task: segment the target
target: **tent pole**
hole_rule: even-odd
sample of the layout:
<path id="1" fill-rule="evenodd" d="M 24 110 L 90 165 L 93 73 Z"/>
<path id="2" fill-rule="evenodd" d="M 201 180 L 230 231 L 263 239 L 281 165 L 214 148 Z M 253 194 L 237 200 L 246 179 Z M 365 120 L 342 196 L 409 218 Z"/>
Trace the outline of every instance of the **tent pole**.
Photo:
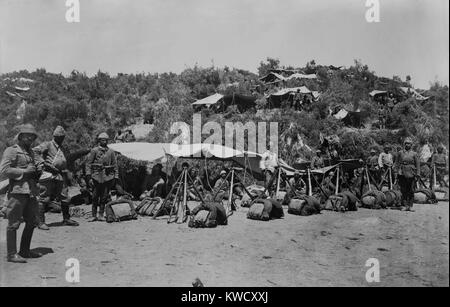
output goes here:
<path id="1" fill-rule="evenodd" d="M 340 170 L 340 166 L 338 166 L 337 169 L 336 184 L 335 196 L 337 193 L 338 195 L 339 187 L 339 182 Z"/>
<path id="2" fill-rule="evenodd" d="M 312 190 L 311 177 L 310 168 L 307 169 L 308 179 L 308 195 L 311 196 L 312 196 Z"/>
<path id="3" fill-rule="evenodd" d="M 231 206 L 233 190 L 234 180 L 234 170 L 235 172 L 234 168 L 232 168 L 231 173 L 230 188 L 228 201 L 228 205 L 230 208 L 231 211 Z"/>
<path id="4" fill-rule="evenodd" d="M 276 192 L 275 194 L 275 198 L 277 197 L 280 189 L 280 185 L 281 169 L 279 165 L 278 167 L 277 182 Z"/>
<path id="5" fill-rule="evenodd" d="M 369 191 L 373 191 L 372 190 L 370 182 L 370 179 L 367 167 L 366 165 L 365 170 L 366 175 L 369 188 Z"/>

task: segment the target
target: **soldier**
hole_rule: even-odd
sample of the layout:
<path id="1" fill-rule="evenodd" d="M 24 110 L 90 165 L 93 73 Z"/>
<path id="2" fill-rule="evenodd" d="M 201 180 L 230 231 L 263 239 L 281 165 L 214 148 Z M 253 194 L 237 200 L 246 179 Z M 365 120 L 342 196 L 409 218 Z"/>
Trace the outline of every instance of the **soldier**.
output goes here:
<path id="1" fill-rule="evenodd" d="M 383 170 L 384 176 L 388 175 L 388 171 L 393 165 L 393 156 L 390 152 L 391 149 L 388 145 L 384 146 L 384 152 L 380 153 L 379 157 L 378 158 L 378 165 L 381 170 Z M 383 178 L 384 180 L 386 179 L 384 178 Z"/>
<path id="2" fill-rule="evenodd" d="M 376 182 L 376 184 L 378 184 L 379 178 L 379 161 L 378 163 L 379 158 L 375 149 L 371 149 L 373 150 L 370 150 L 370 156 L 367 160 L 366 163 L 368 167 L 369 174 L 371 175 Z"/>
<path id="3" fill-rule="evenodd" d="M 335 180 L 336 182 L 334 171 L 330 171 L 327 176 L 328 177 L 325 177 L 322 183 L 322 189 L 329 195 L 327 196 L 334 194 L 336 189 Z"/>
<path id="4" fill-rule="evenodd" d="M 109 136 L 105 133 L 101 133 L 98 137 L 99 146 L 92 149 L 88 157 L 86 164 L 86 174 L 87 182 L 91 183 L 91 178 L 94 191 L 93 194 L 92 215 L 93 219 L 90 221 L 102 221 L 104 220 L 103 216 L 106 203 L 109 201 L 110 197 L 109 193 L 111 189 L 115 184 L 115 182 L 119 177 L 117 161 L 114 151 L 108 148 L 107 143 L 108 145 Z M 97 216 L 97 210 L 99 206 L 99 213 Z"/>
<path id="5" fill-rule="evenodd" d="M 432 154 L 432 160 L 431 162 L 433 171 L 437 172 L 436 173 L 436 180 L 435 184 L 438 184 L 444 187 L 448 187 L 448 186 L 444 179 L 445 174 L 447 174 L 449 170 L 448 158 L 446 154 L 444 152 L 444 148 L 441 144 L 437 149 L 437 153 Z"/>
<path id="6" fill-rule="evenodd" d="M 161 198 L 165 197 L 165 192 L 166 194 L 165 188 L 167 180 L 167 176 L 165 172 L 162 171 L 163 165 L 158 163 L 152 167 L 149 164 L 147 167 L 147 173 L 142 186 L 143 193 L 145 196 L 156 197 L 161 197 Z"/>
<path id="7" fill-rule="evenodd" d="M 48 142 L 43 143 L 33 149 L 37 159 L 42 166 L 44 173 L 40 181 L 40 185 L 41 189 L 39 197 L 39 223 L 38 228 L 42 230 L 49 230 L 48 226 L 45 222 L 45 212 L 52 201 L 56 201 L 60 204 L 63 217 L 62 225 L 73 226 L 79 226 L 77 222 L 70 219 L 69 209 L 68 188 L 67 184 L 68 176 L 67 162 L 62 145 L 65 137 L 65 131 L 63 127 L 57 126 L 53 133 L 53 140 Z"/>
<path id="8" fill-rule="evenodd" d="M 402 196 L 402 211 L 412 211 L 413 202 L 414 198 L 414 188 L 415 178 L 420 177 L 420 160 L 418 154 L 412 150 L 412 141 L 409 137 L 404 140 L 404 149 L 399 152 L 396 163 L 398 167 L 398 182 L 401 190 Z"/>
<path id="9" fill-rule="evenodd" d="M 226 178 L 227 176 L 227 172 L 223 169 L 220 173 L 220 177 L 216 182 L 213 189 L 214 193 L 217 193 L 217 196 L 215 200 L 227 199 L 228 198 L 229 188 L 230 184 Z"/>
<path id="10" fill-rule="evenodd" d="M 7 261 L 17 263 L 26 263 L 26 258 L 37 258 L 43 255 L 30 250 L 30 246 L 34 229 L 37 225 L 38 204 L 37 200 L 38 192 L 37 181 L 41 174 L 41 171 L 31 147 L 37 137 L 37 133 L 34 127 L 29 124 L 25 124 L 20 129 L 18 136 L 18 144 L 8 148 L 4 151 L 0 166 L 0 174 L 6 176 L 9 180 L 8 200 L 6 211 L 8 222 L 6 234 L 7 248 Z M 22 234 L 19 253 L 17 253 L 17 231 L 23 218 L 25 222 L 25 227 Z"/>
<path id="11" fill-rule="evenodd" d="M 300 173 L 299 171 L 295 171 L 294 175 L 289 181 L 288 193 L 292 196 L 296 195 L 298 193 L 305 193 L 306 185 L 302 178 L 301 179 Z"/>
<path id="12" fill-rule="evenodd" d="M 310 167 L 312 169 L 316 169 L 323 168 L 325 165 L 322 155 L 322 154 L 321 150 L 316 150 L 316 156 L 313 157 L 311 162 Z"/>

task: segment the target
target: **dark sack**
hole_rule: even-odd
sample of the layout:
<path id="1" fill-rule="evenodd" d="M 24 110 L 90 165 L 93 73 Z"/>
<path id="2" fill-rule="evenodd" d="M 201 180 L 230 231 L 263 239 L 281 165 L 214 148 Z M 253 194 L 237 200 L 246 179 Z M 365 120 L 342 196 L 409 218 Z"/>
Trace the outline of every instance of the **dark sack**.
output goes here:
<path id="1" fill-rule="evenodd" d="M 339 194 L 341 194 L 346 196 L 348 201 L 347 206 L 347 211 L 357 211 L 357 209 L 360 205 L 360 201 L 358 197 L 353 192 L 349 191 L 344 191 Z"/>
<path id="2" fill-rule="evenodd" d="M 348 200 L 347 196 L 340 194 L 335 194 L 337 195 L 333 195 L 329 196 L 329 197 L 325 203 L 325 205 L 324 209 L 327 210 L 344 212 L 347 211 L 348 204 Z"/>
<path id="3" fill-rule="evenodd" d="M 210 215 L 210 211 L 206 210 L 200 210 L 195 216 L 191 217 L 189 221 L 188 226 L 192 228 L 201 228 L 210 227 L 212 226 L 208 224 L 209 217 Z"/>
<path id="4" fill-rule="evenodd" d="M 270 218 L 274 219 L 278 219 L 284 217 L 284 214 L 282 204 L 281 202 L 275 199 L 266 199 L 271 202 L 272 206 L 272 210 L 270 212 Z"/>
<path id="5" fill-rule="evenodd" d="M 132 201 L 125 199 L 117 199 L 119 200 L 112 201 L 106 204 L 105 209 L 106 216 L 106 220 L 108 223 L 134 219 L 137 219 L 137 215 Z"/>
<path id="6" fill-rule="evenodd" d="M 384 193 L 386 197 L 386 206 L 389 207 L 400 207 L 401 205 L 401 201 L 402 195 L 400 191 L 396 190 L 387 190 L 389 191 L 385 191 Z"/>
<path id="7" fill-rule="evenodd" d="M 379 209 L 386 208 L 386 197 L 384 193 L 380 191 L 373 190 L 368 192 L 363 195 L 361 200 L 362 204 L 362 207 L 369 209 Z"/>
<path id="8" fill-rule="evenodd" d="M 311 196 L 305 196 L 299 196 L 291 199 L 288 206 L 288 213 L 290 214 L 303 216 L 307 216 L 315 214 L 319 214 L 321 210 L 320 206 L 320 202 L 315 197 Z"/>

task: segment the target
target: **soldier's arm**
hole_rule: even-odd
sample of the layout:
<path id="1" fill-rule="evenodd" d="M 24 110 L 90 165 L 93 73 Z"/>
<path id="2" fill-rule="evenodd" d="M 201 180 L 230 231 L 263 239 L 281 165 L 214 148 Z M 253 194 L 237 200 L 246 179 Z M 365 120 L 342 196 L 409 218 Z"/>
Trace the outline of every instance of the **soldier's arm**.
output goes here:
<path id="1" fill-rule="evenodd" d="M 16 167 L 12 167 L 11 165 L 16 158 L 16 150 L 12 148 L 8 148 L 4 151 L 2 159 L 0 163 L 0 175 L 3 176 L 7 177 L 9 179 L 19 180 L 22 179 L 24 173 L 23 169 L 18 168 Z"/>
<path id="2" fill-rule="evenodd" d="M 418 154 L 416 153 L 414 157 L 415 157 L 416 171 L 416 175 L 419 176 L 420 176 L 420 159 Z"/>
<path id="3" fill-rule="evenodd" d="M 48 142 L 44 142 L 37 146 L 32 149 L 32 150 L 34 153 L 37 164 L 38 165 L 41 167 L 43 167 L 45 163 L 45 156 L 47 155 L 48 151 L 48 147 L 49 143 Z"/>
<path id="4" fill-rule="evenodd" d="M 92 164 L 94 160 L 95 156 L 95 152 L 94 149 L 92 149 L 89 154 L 88 158 L 86 162 L 86 175 L 91 176 L 92 172 Z"/>
<path id="5" fill-rule="evenodd" d="M 381 169 L 383 166 L 383 158 L 382 160 L 383 154 L 380 154 L 378 158 L 378 164 Z"/>
<path id="6" fill-rule="evenodd" d="M 117 179 L 119 178 L 119 173 L 117 160 L 116 155 L 113 151 L 111 151 L 111 155 L 112 165 L 114 168 L 114 178 Z"/>

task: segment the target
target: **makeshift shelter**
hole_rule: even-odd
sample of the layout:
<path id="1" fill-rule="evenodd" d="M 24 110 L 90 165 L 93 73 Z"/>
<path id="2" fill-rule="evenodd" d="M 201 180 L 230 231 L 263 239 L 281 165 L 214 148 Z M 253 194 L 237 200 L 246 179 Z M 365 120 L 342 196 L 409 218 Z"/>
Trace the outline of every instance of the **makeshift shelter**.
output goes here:
<path id="1" fill-rule="evenodd" d="M 191 104 L 195 107 L 200 107 L 205 106 L 209 108 L 215 108 L 224 110 L 228 107 L 232 105 L 236 105 L 239 111 L 242 112 L 257 105 L 256 104 L 257 98 L 253 96 L 249 96 L 237 94 L 234 93 L 229 95 L 224 95 L 216 93 L 203 99 L 197 101 Z"/>
<path id="2" fill-rule="evenodd" d="M 224 95 L 216 93 L 217 94 L 214 94 L 205 98 L 195 101 L 197 102 L 192 103 L 193 106 L 206 106 L 208 107 L 217 103 L 224 97 Z"/>
<path id="3" fill-rule="evenodd" d="M 348 111 L 344 109 L 341 109 L 340 111 L 333 115 L 333 117 L 340 120 L 347 126 L 357 127 L 358 128 L 364 126 L 364 123 L 366 119 L 370 117 L 370 113 L 368 112 L 354 111 Z"/>
<path id="4" fill-rule="evenodd" d="M 422 95 L 416 90 L 412 88 L 406 87 L 399 87 L 399 88 L 403 93 L 404 94 L 408 96 L 411 96 L 417 100 L 422 101 L 428 100 L 429 98 Z"/>
<path id="5" fill-rule="evenodd" d="M 315 101 L 321 95 L 317 92 L 310 91 L 305 85 L 300 87 L 288 88 L 284 88 L 274 93 L 268 94 L 266 95 L 266 99 L 269 99 L 270 107 L 273 108 L 277 108 L 281 107 L 281 103 L 284 101 L 288 101 L 293 102 L 295 95 L 309 96 L 309 101 Z"/>
<path id="6" fill-rule="evenodd" d="M 273 72 L 271 72 L 265 76 L 261 77 L 260 80 L 266 83 L 271 83 L 283 81 L 287 81 L 295 79 L 301 80 L 302 79 L 317 79 L 317 78 L 316 74 L 304 74 L 297 72 L 294 73 L 289 76 L 286 77 L 276 72 L 271 71 Z"/>

